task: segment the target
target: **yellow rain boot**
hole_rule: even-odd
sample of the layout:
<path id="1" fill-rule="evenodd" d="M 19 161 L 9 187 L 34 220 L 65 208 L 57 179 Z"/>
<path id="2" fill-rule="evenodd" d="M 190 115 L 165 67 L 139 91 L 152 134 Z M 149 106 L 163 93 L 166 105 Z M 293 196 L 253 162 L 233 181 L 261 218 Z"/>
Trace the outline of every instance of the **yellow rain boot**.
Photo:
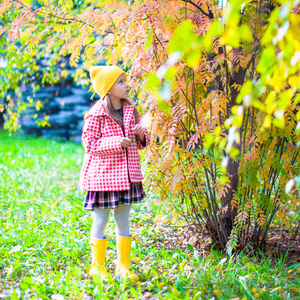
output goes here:
<path id="1" fill-rule="evenodd" d="M 90 243 L 92 251 L 92 263 L 91 268 L 88 274 L 92 277 L 97 274 L 103 279 L 107 280 L 111 278 L 111 276 L 107 271 L 104 264 L 105 262 L 105 258 L 107 247 L 107 245 L 108 239 L 101 239 L 91 238 L 91 242 Z"/>
<path id="2" fill-rule="evenodd" d="M 139 277 L 135 274 L 129 270 L 130 266 L 130 258 L 131 246 L 132 236 L 126 237 L 121 236 L 117 235 L 116 239 L 117 249 L 117 257 L 116 276 L 120 275 L 122 279 L 127 277 L 132 281 L 139 281 Z"/>

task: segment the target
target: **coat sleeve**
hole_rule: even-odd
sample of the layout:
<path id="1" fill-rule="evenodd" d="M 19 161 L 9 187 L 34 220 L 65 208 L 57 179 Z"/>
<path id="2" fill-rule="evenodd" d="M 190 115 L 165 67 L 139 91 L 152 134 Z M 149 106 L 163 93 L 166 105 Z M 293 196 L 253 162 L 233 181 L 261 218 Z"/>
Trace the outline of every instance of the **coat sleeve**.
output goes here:
<path id="1" fill-rule="evenodd" d="M 87 153 L 96 156 L 102 156 L 114 154 L 124 151 L 121 146 L 121 136 L 101 137 L 101 126 L 100 122 L 99 117 L 94 116 L 90 115 L 85 118 L 85 121 L 82 134 L 82 146 L 86 149 Z"/>
<path id="2" fill-rule="evenodd" d="M 145 129 L 145 143 L 143 144 L 141 143 L 137 134 L 136 135 L 137 144 L 137 148 L 140 150 L 144 149 L 149 143 L 150 139 L 147 129 Z M 138 111 L 136 107 L 135 108 L 136 112 L 137 110 L 138 122 L 139 123 L 140 123 L 142 118 Z"/>

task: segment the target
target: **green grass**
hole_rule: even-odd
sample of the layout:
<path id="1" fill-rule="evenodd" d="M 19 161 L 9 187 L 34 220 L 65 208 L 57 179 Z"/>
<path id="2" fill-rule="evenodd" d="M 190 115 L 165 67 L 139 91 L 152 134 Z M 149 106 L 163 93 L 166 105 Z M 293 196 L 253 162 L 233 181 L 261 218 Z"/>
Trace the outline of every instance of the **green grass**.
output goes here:
<path id="1" fill-rule="evenodd" d="M 82 210 L 82 203 L 85 193 L 78 190 L 79 174 L 84 150 L 80 145 L 36 138 L 15 136 L 9 137 L 7 133 L 0 131 L 0 212 L 1 216 L 0 231 L 0 298 L 17 299 L 229 299 L 237 297 L 241 299 L 296 299 L 300 298 L 299 287 L 299 265 L 286 266 L 282 260 L 273 261 L 265 256 L 261 259 L 250 257 L 242 253 L 232 257 L 212 250 L 209 256 L 204 258 L 189 245 L 185 251 L 178 248 L 171 249 L 163 244 L 164 239 L 172 235 L 172 230 L 162 230 L 156 222 L 155 216 L 170 214 L 166 220 L 172 219 L 171 214 L 162 206 L 149 199 L 140 205 L 134 205 L 131 214 L 131 232 L 134 237 L 132 257 L 138 257 L 140 262 L 131 264 L 142 280 L 136 284 L 129 281 L 106 283 L 97 278 L 90 280 L 87 275 L 91 258 L 89 242 L 89 233 L 92 222 L 92 215 Z M 107 260 L 106 264 L 110 272 L 114 271 L 116 255 L 114 224 L 111 216 L 106 234 L 109 239 Z"/>

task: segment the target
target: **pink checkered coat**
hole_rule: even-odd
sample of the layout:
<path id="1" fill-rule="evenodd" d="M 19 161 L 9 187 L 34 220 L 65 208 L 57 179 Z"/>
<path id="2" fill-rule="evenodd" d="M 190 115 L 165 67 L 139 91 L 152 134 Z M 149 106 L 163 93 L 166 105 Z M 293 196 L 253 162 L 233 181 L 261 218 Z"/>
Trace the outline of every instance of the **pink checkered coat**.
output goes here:
<path id="1" fill-rule="evenodd" d="M 123 107 L 123 120 L 125 132 L 125 136 L 130 139 L 134 138 L 134 142 L 126 150 L 121 148 L 121 138 L 124 137 L 123 132 L 119 124 L 110 117 L 106 112 L 99 100 L 85 117 L 85 122 L 82 134 L 82 141 L 85 151 L 82 168 L 80 172 L 80 188 L 84 190 L 95 191 L 109 191 L 130 190 L 129 177 L 131 182 L 139 182 L 143 180 L 143 176 L 141 171 L 139 154 L 137 150 L 145 148 L 149 141 L 149 135 L 145 131 L 145 137 L 146 145 L 144 146 L 140 143 L 139 139 L 134 130 L 135 124 L 135 118 L 133 112 L 135 107 L 125 103 Z M 141 118 L 139 114 L 139 121 Z M 128 161 L 126 157 L 128 154 Z"/>

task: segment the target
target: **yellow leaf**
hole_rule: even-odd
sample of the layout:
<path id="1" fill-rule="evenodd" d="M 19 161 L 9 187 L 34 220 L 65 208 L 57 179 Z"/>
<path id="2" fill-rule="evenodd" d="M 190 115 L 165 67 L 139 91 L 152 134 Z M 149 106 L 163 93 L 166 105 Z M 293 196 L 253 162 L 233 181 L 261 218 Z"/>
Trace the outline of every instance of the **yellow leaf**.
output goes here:
<path id="1" fill-rule="evenodd" d="M 179 295 L 181 294 L 180 290 L 179 292 L 175 287 L 172 291 L 172 294 Z"/>
<path id="2" fill-rule="evenodd" d="M 271 117 L 268 115 L 267 115 L 264 120 L 264 125 L 266 128 L 270 128 L 271 124 Z"/>
<path id="3" fill-rule="evenodd" d="M 216 296 L 218 296 L 222 295 L 222 292 L 217 288 L 218 289 L 214 289 L 213 292 Z"/>
<path id="4" fill-rule="evenodd" d="M 133 263 L 139 263 L 141 259 L 138 257 L 134 257 L 132 260 Z"/>
<path id="5" fill-rule="evenodd" d="M 290 77 L 289 76 L 288 82 L 289 80 L 289 84 L 293 87 L 295 87 L 299 88 L 300 86 L 300 77 L 295 75 Z"/>
<path id="6" fill-rule="evenodd" d="M 280 287 L 278 287 L 269 292 L 272 293 L 276 291 L 281 291 L 283 289 Z"/>
<path id="7" fill-rule="evenodd" d="M 42 108 L 40 107 L 44 107 L 43 106 L 40 100 L 39 99 L 36 103 L 36 110 L 38 111 Z"/>
<path id="8" fill-rule="evenodd" d="M 182 261 L 179 265 L 179 268 L 181 272 L 183 271 L 185 263 L 183 262 Z"/>
<path id="9" fill-rule="evenodd" d="M 69 75 L 68 74 L 67 70 L 64 69 L 61 73 L 61 76 L 65 78 Z"/>

